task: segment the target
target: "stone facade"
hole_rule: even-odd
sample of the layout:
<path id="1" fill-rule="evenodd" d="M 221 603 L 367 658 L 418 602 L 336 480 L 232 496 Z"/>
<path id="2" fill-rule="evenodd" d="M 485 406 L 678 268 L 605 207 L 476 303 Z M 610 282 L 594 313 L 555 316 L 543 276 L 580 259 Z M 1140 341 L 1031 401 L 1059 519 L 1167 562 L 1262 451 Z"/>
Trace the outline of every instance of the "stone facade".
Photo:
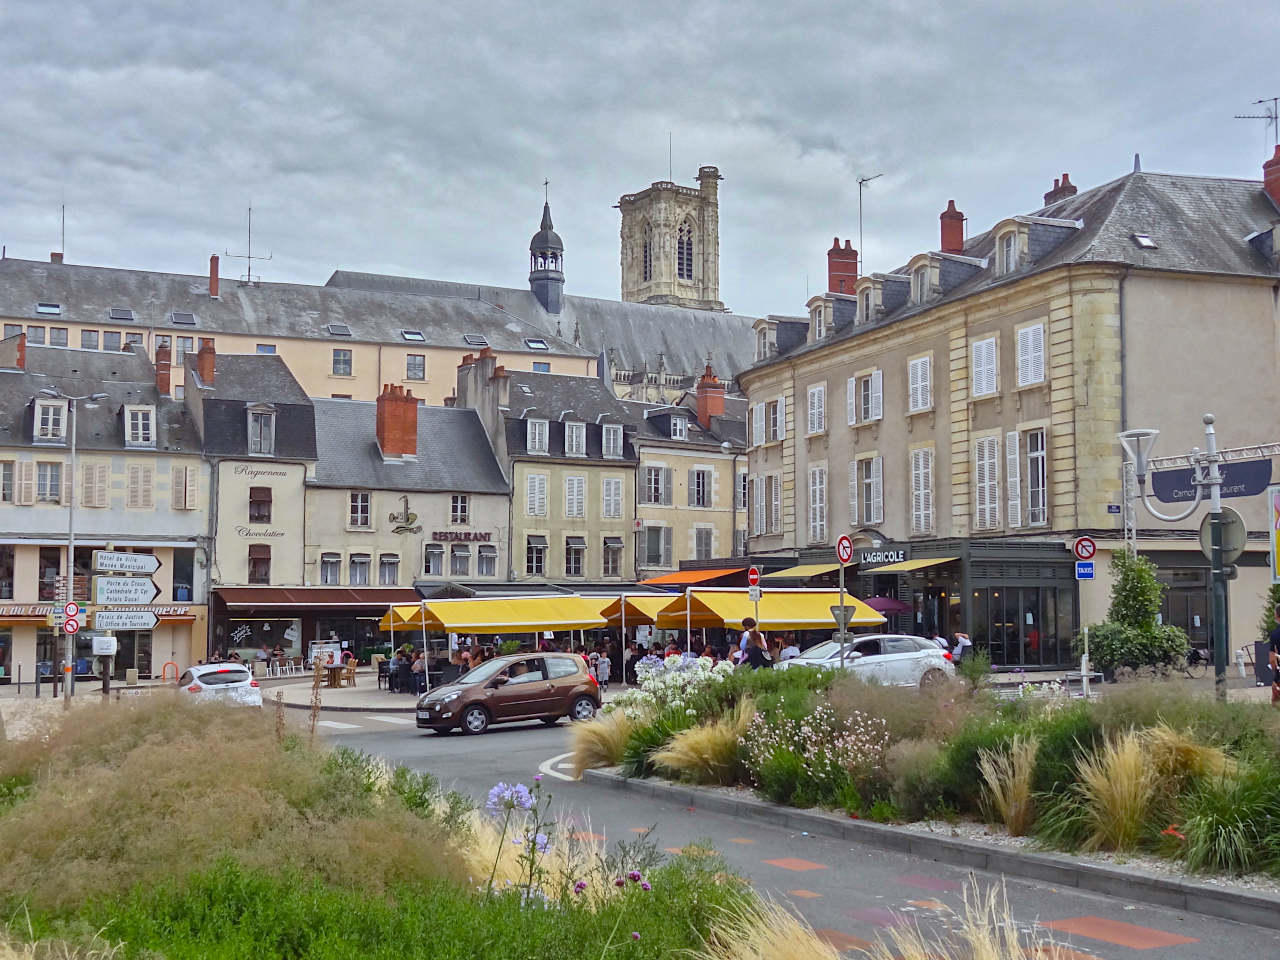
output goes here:
<path id="1" fill-rule="evenodd" d="M 722 312 L 726 308 L 719 298 L 718 182 L 721 178 L 716 166 L 702 166 L 698 172 L 698 188 L 685 187 L 669 181 L 655 182 L 647 189 L 620 197 L 618 207 L 622 213 L 621 232 L 621 296 L 624 301 L 671 305 Z"/>

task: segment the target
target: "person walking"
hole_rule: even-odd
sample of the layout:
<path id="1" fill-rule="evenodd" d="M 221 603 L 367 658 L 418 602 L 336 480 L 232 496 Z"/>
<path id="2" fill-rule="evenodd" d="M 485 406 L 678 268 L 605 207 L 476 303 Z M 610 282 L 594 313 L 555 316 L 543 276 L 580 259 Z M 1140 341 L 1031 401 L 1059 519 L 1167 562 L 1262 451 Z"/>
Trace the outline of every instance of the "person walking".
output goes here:
<path id="1" fill-rule="evenodd" d="M 968 652 L 972 646 L 971 640 L 967 634 L 962 632 L 957 632 L 954 636 L 955 644 L 951 651 L 953 660 L 958 661 L 969 655 Z"/>
<path id="2" fill-rule="evenodd" d="M 611 671 L 611 660 L 607 649 L 602 648 L 596 661 L 595 668 L 595 675 L 602 695 L 608 691 Z"/>
<path id="3" fill-rule="evenodd" d="M 758 630 L 753 628 L 748 632 L 745 662 L 752 670 L 773 667 L 773 660 L 767 649 L 767 645 L 764 635 Z"/>
<path id="4" fill-rule="evenodd" d="M 1273 705 L 1280 705 L 1280 605 L 1276 605 L 1273 611 L 1273 621 L 1276 625 L 1269 635 L 1268 643 L 1269 651 L 1269 664 L 1272 671 L 1271 700 Z"/>

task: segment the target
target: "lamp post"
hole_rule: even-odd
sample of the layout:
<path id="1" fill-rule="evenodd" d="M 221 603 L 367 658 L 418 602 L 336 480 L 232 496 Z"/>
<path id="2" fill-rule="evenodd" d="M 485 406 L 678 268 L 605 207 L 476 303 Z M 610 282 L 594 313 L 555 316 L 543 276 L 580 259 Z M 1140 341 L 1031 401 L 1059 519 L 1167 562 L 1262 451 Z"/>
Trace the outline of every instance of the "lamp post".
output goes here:
<path id="1" fill-rule="evenodd" d="M 1226 592 L 1227 574 L 1223 560 L 1223 510 L 1221 500 L 1221 456 L 1218 452 L 1213 414 L 1207 412 L 1203 417 L 1206 441 L 1205 452 L 1194 447 L 1190 452 L 1195 498 L 1183 512 L 1175 516 L 1164 515 L 1151 504 L 1145 487 L 1148 456 L 1159 434 L 1156 429 L 1134 429 L 1118 434 L 1118 438 L 1129 460 L 1133 462 L 1137 488 L 1136 494 L 1149 514 L 1165 522 L 1178 522 L 1187 518 L 1197 509 L 1208 494 L 1210 531 L 1210 562 L 1216 698 L 1226 700 L 1226 670 L 1228 653 Z"/>
<path id="2" fill-rule="evenodd" d="M 74 599 L 74 555 L 75 545 L 74 522 L 77 452 L 76 418 L 77 402 L 84 401 L 90 408 L 98 402 L 110 398 L 105 392 L 78 396 L 69 395 L 54 387 L 45 387 L 38 392 L 43 396 L 68 401 L 68 431 L 70 439 L 70 458 L 69 467 L 70 477 L 68 503 L 68 548 L 66 566 L 66 591 L 63 601 L 64 605 Z M 58 664 L 62 674 L 64 704 L 69 706 L 71 693 L 66 675 L 68 662 L 72 659 L 70 645 L 65 631 L 59 631 L 61 635 L 57 643 L 62 655 Z"/>
<path id="3" fill-rule="evenodd" d="M 733 487 L 733 493 L 731 498 L 732 510 L 732 516 L 730 536 L 730 556 L 737 556 L 736 546 L 737 544 L 736 527 L 740 486 L 736 468 L 736 465 L 741 454 L 735 451 L 734 446 L 731 442 L 725 441 L 721 443 L 721 451 L 726 454 L 732 453 L 731 480 Z"/>

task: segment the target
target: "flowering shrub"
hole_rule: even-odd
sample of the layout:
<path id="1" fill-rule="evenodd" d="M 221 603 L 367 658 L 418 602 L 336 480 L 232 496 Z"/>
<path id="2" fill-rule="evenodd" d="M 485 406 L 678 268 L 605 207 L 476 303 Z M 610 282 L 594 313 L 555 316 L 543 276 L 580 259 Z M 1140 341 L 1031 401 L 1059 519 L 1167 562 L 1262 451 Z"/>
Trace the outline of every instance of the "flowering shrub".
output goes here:
<path id="1" fill-rule="evenodd" d="M 755 785 L 767 796 L 775 801 L 809 805 L 817 803 L 841 803 L 858 781 L 880 770 L 889 739 L 885 721 L 854 711 L 840 719 L 828 704 L 820 703 L 806 716 L 798 720 L 784 715 L 767 716 L 757 715 L 749 726 L 743 740 L 748 770 Z"/>
<path id="2" fill-rule="evenodd" d="M 672 655 L 660 661 L 655 657 L 648 657 L 638 663 L 636 670 L 638 687 L 626 690 L 603 708 L 605 713 L 620 709 L 629 719 L 640 720 L 670 710 L 684 710 L 690 717 L 698 713 L 693 701 L 709 688 L 720 685 L 734 673 L 733 665 L 723 661 L 713 667 L 706 657 L 686 658 L 676 655 Z"/>

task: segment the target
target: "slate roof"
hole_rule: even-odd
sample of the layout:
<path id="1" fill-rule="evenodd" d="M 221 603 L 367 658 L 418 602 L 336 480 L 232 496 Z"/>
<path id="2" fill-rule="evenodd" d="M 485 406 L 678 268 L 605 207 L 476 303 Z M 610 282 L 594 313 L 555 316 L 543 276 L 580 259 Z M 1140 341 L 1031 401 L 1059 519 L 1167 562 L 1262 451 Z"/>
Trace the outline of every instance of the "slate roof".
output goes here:
<path id="1" fill-rule="evenodd" d="M 895 322 L 952 301 L 1070 263 L 1108 263 L 1153 270 L 1276 278 L 1277 272 L 1244 237 L 1280 221 L 1280 210 L 1263 191 L 1261 181 L 1145 172 L 1135 172 L 1020 216 L 1080 222 L 1079 230 L 1032 223 L 1032 229 L 1053 235 L 1051 242 L 1032 243 L 1032 258 L 1010 274 L 997 275 L 994 268 L 995 228 L 968 238 L 962 255 L 987 260 L 988 266 L 925 305 L 907 303 L 874 322 L 846 326 L 819 343 L 803 343 L 778 355 L 796 356 Z M 1149 235 L 1157 245 L 1153 250 L 1139 247 L 1132 238 L 1135 233 Z M 884 276 L 907 282 L 905 264 Z M 764 367 L 778 359 L 773 357 L 754 366 Z"/>
<path id="2" fill-rule="evenodd" d="M 715 370 L 737 372 L 751 363 L 754 351 L 753 318 L 729 313 L 565 295 L 561 315 L 548 314 L 530 290 L 465 284 L 443 281 L 336 270 L 327 283 L 331 287 L 413 295 L 426 299 L 477 300 L 498 305 L 506 313 L 536 326 L 547 335 L 581 340 L 582 347 L 595 356 L 615 349 L 618 369 L 656 371 L 659 353 L 663 353 L 665 372 L 681 375 L 700 374 L 709 356 Z"/>
<path id="3" fill-rule="evenodd" d="M 314 399 L 318 454 L 312 486 L 424 492 L 463 492 L 471 494 L 507 494 L 509 488 L 478 415 L 471 409 L 418 406 L 418 460 L 385 463 L 376 441 L 376 402 Z"/>
<path id="4" fill-rule="evenodd" d="M 281 357 L 277 355 L 255 354 L 218 354 L 215 358 L 213 389 L 201 395 L 211 399 L 257 403 L 295 404 L 304 405 L 310 402 L 305 392 Z M 197 354 L 187 354 L 183 361 L 189 373 L 197 367 Z M 195 379 L 189 379 L 186 383 L 193 384 L 199 379 L 197 374 Z"/>
<path id="5" fill-rule="evenodd" d="M 202 444 L 194 424 L 181 401 L 160 397 L 155 386 L 154 370 L 147 358 L 129 351 L 106 352 L 27 345 L 25 371 L 0 371 L 0 445 L 64 448 L 62 444 L 32 444 L 32 400 L 42 388 L 51 386 L 73 396 L 106 393 L 110 399 L 91 406 L 83 402 L 77 404 L 76 431 L 78 450 L 125 450 L 124 431 L 120 410 L 125 403 L 155 406 L 156 453 L 200 454 Z M 151 450 L 146 447 L 128 449 Z"/>
<path id="6" fill-rule="evenodd" d="M 530 353 L 524 338 L 547 338 L 551 355 L 595 356 L 535 324 L 471 295 L 428 298 L 386 289 L 275 283 L 248 285 L 222 278 L 218 300 L 208 297 L 208 275 L 187 275 L 5 258 L 0 261 L 0 316 L 57 326 L 60 319 L 176 335 L 243 334 L 269 339 L 273 337 L 319 339 L 334 343 L 363 342 L 409 344 L 400 334 L 403 329 L 422 331 L 427 346 L 476 349 L 462 338 L 469 334 L 483 335 L 495 350 Z M 37 301 L 61 304 L 61 316 L 36 314 Z M 112 308 L 132 309 L 133 322 L 109 319 Z M 173 311 L 194 314 L 195 325 L 173 324 Z M 332 336 L 329 324 L 346 324 L 352 336 Z"/>

